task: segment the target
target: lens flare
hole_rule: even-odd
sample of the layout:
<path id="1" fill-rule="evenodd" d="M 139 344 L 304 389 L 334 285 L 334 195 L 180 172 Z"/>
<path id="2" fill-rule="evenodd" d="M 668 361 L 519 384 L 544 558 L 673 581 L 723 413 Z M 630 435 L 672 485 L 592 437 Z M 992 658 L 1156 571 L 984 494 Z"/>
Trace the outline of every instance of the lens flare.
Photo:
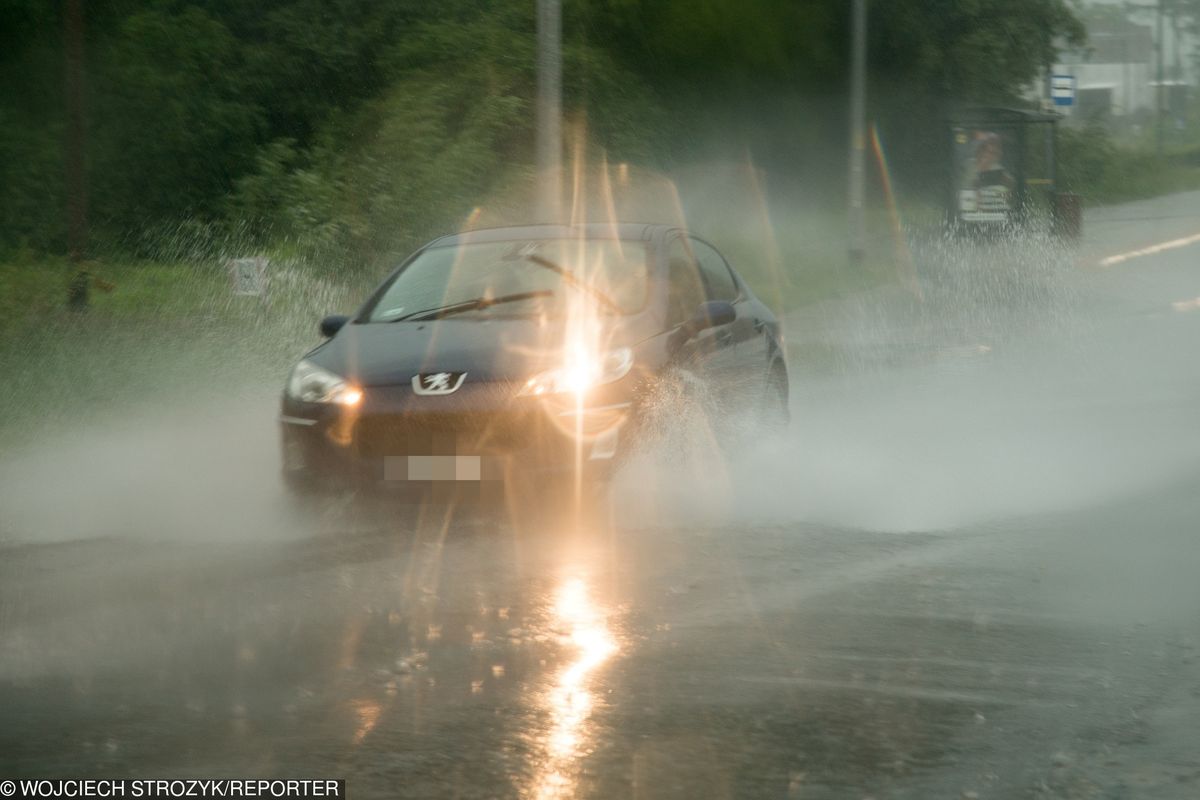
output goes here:
<path id="1" fill-rule="evenodd" d="M 905 228 L 892 186 L 891 174 L 877 127 L 872 123 L 871 130 L 872 149 L 877 161 L 882 185 L 889 212 L 889 217 L 894 244 L 897 268 L 902 271 L 899 276 L 903 284 L 907 285 L 917 299 L 924 299 L 905 232 Z"/>
<path id="2" fill-rule="evenodd" d="M 592 600 L 587 583 L 583 578 L 574 577 L 566 580 L 559 586 L 552 612 L 552 628 L 566 631 L 566 645 L 574 650 L 574 657 L 558 674 L 554 685 L 546 696 L 545 706 L 551 717 L 551 727 L 545 743 L 545 761 L 537 776 L 535 796 L 546 799 L 573 796 L 575 786 L 569 768 L 583 753 L 588 738 L 587 723 L 595 704 L 595 694 L 591 685 L 594 672 L 618 651 L 618 645 L 606 623 L 602 610 Z"/>

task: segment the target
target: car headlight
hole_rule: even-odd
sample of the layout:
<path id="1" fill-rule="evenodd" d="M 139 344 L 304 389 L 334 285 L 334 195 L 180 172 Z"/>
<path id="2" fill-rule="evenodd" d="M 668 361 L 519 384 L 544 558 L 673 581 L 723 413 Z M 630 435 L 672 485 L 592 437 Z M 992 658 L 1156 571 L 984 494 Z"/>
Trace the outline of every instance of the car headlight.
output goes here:
<path id="1" fill-rule="evenodd" d="M 287 384 L 287 394 L 292 398 L 303 402 L 335 404 L 346 406 L 355 406 L 361 402 L 363 395 L 362 390 L 346 382 L 342 377 L 321 368 L 307 361 L 301 360 L 293 370 Z"/>
<path id="2" fill-rule="evenodd" d="M 588 353 L 582 349 L 568 354 L 564 364 L 559 368 L 543 372 L 529 379 L 521 389 L 520 395 L 533 396 L 568 393 L 582 395 L 594 387 L 614 382 L 628 374 L 633 364 L 632 351 L 628 348 L 619 348 L 599 355 Z"/>

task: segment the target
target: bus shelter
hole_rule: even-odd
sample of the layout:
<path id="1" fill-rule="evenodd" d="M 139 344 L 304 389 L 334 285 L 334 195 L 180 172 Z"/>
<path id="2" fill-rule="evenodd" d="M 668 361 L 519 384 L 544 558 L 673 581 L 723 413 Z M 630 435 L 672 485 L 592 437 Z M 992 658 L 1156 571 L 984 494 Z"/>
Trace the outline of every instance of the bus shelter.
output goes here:
<path id="1" fill-rule="evenodd" d="M 1001 229 L 1017 224 L 1025 224 L 1036 218 L 1050 218 L 1055 231 L 1070 233 L 1070 207 L 1078 208 L 1077 198 L 1058 194 L 1056 182 L 1056 127 L 1060 118 L 1057 114 L 998 107 L 970 107 L 957 110 L 948 121 L 951 150 L 951 178 L 947 201 L 948 217 L 953 226 L 970 231 Z"/>

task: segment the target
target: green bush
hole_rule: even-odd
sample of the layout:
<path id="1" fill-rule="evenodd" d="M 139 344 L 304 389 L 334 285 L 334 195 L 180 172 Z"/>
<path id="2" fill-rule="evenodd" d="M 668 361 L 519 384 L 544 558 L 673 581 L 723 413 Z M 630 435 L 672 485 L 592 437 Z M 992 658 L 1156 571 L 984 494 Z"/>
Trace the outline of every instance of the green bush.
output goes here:
<path id="1" fill-rule="evenodd" d="M 1200 187 L 1199 149 L 1179 151 L 1160 156 L 1152 152 L 1123 147 L 1115 143 L 1101 122 L 1094 122 L 1081 129 L 1065 128 L 1059 131 L 1058 152 L 1058 184 L 1063 189 L 1081 194 L 1087 204 L 1106 204 L 1148 197 Z"/>

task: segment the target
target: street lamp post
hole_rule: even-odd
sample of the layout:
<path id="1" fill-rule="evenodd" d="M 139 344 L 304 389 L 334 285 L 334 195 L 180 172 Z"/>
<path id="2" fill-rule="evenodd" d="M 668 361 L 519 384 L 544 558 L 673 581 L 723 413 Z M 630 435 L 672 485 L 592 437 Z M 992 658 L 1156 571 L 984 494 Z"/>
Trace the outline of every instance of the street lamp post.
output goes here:
<path id="1" fill-rule="evenodd" d="M 1164 117 L 1166 112 L 1164 100 L 1164 39 L 1163 16 L 1163 1 L 1159 0 L 1156 7 L 1157 13 L 1156 21 L 1157 59 L 1156 121 L 1156 152 L 1160 157 L 1163 151 L 1164 133 Z"/>
<path id="2" fill-rule="evenodd" d="M 537 182 L 537 201 L 539 222 L 558 222 L 560 217 L 562 158 L 561 108 L 561 0 L 537 0 L 538 76 L 536 154 Z"/>
<path id="3" fill-rule="evenodd" d="M 1165 0 L 1158 0 L 1154 5 L 1128 2 L 1124 6 L 1127 13 L 1149 12 L 1153 11 L 1156 15 L 1155 25 L 1156 77 L 1154 97 L 1156 153 L 1161 156 L 1164 142 L 1164 118 L 1166 111 L 1164 100 L 1164 31 L 1163 22 Z"/>
<path id="4" fill-rule="evenodd" d="M 79 311 L 87 307 L 90 278 L 83 264 L 87 246 L 87 191 L 85 154 L 86 136 L 84 100 L 84 23 L 83 0 L 67 0 L 64 7 L 64 18 L 66 61 L 65 70 L 67 125 L 65 146 L 67 217 L 67 240 L 69 260 L 77 271 L 68 289 L 68 305 Z"/>
<path id="5" fill-rule="evenodd" d="M 866 64 L 866 40 L 867 18 L 866 0 L 853 0 L 852 21 L 852 49 L 850 99 L 850 132 L 848 210 L 848 256 L 851 263 L 861 263 L 865 258 L 866 249 L 864 196 L 866 131 L 865 126 Z"/>

